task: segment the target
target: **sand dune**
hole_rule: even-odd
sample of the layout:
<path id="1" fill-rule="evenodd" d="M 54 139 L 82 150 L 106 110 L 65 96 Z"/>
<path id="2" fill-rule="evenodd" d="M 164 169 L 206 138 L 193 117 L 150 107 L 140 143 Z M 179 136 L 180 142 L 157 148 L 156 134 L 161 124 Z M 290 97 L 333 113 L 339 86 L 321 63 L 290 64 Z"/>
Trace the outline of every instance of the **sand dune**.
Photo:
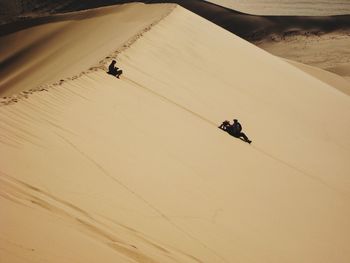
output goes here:
<path id="1" fill-rule="evenodd" d="M 34 6 L 39 3 L 43 6 L 50 6 L 53 12 L 57 13 L 88 9 L 108 5 L 115 5 L 116 3 L 133 2 L 158 3 L 176 3 L 226 29 L 246 39 L 253 40 L 263 39 L 271 34 L 288 35 L 294 32 L 324 33 L 342 30 L 350 31 L 350 4 L 346 1 L 334 1 L 330 3 L 322 1 L 318 1 L 319 5 L 325 5 L 321 8 L 323 12 L 332 12 L 332 7 L 340 12 L 344 12 L 344 15 L 330 16 L 330 14 L 320 13 L 315 13 L 311 16 L 302 15 L 302 6 L 310 1 L 300 1 L 297 3 L 287 0 L 283 0 L 269 1 L 269 5 L 283 9 L 291 10 L 291 8 L 286 8 L 281 4 L 276 3 L 284 3 L 288 5 L 292 4 L 299 12 L 286 16 L 277 11 L 269 16 L 262 11 L 256 15 L 251 15 L 239 12 L 236 6 L 241 4 L 234 1 L 232 5 L 227 5 L 228 0 L 200 1 L 202 0 L 141 0 L 121 0 L 85 1 L 75 0 L 65 1 L 64 5 L 59 0 L 55 5 L 50 1 L 41 0 L 36 1 L 32 0 L 25 1 L 26 2 L 38 2 Z M 244 4 L 256 5 L 258 9 L 262 2 L 259 3 L 253 0 L 241 2 Z M 48 9 L 37 7 L 36 12 L 38 15 Z M 313 0 L 313 10 L 315 10 L 315 3 Z"/>
<path id="2" fill-rule="evenodd" d="M 347 69 L 346 74 L 342 73 L 349 63 L 350 59 L 349 53 L 350 29 L 350 16 L 348 12 L 349 4 L 343 1 L 334 2 L 330 3 L 322 1 L 317 2 L 313 1 L 313 11 L 312 16 L 301 16 L 310 6 L 310 2 L 306 1 L 301 2 L 289 1 L 284 1 L 286 5 L 278 5 L 277 1 L 268 1 L 267 6 L 278 8 L 273 11 L 273 15 L 264 15 L 266 10 L 261 9 L 261 5 L 265 5 L 265 1 L 255 1 L 233 2 L 228 6 L 226 1 L 216 0 L 214 4 L 203 1 L 194 1 L 172 0 L 191 11 L 207 19 L 229 31 L 245 39 L 275 55 L 331 71 L 342 76 L 349 76 L 350 72 Z M 240 4 L 249 6 L 251 12 L 258 15 L 250 15 L 239 12 L 237 8 Z M 330 16 L 328 12 L 336 9 L 349 15 L 344 15 Z M 293 11 L 293 15 L 284 15 L 283 10 Z M 324 7 L 319 9 L 314 6 L 318 4 Z M 336 8 L 335 9 L 329 8 L 329 4 Z M 316 11 L 322 9 L 322 13 Z M 293 5 L 294 9 L 289 6 Z M 226 6 L 230 8 L 222 7 Z"/>
<path id="3" fill-rule="evenodd" d="M 256 45 L 272 54 L 292 60 L 330 71 L 341 76 L 350 76 L 350 33 L 338 32 L 331 33 L 317 36 L 313 35 L 298 35 L 298 34 L 286 37 L 273 37 L 260 41 L 255 42 Z"/>
<path id="4" fill-rule="evenodd" d="M 39 20 L 41 24 L 1 37 L 0 41 L 0 96 L 7 96 L 25 90 L 29 90 L 45 84 L 59 81 L 65 78 L 77 75 L 95 65 L 98 60 L 115 50 L 115 47 L 125 44 L 135 35 L 151 24 L 155 22 L 171 10 L 170 5 L 152 5 L 136 4 L 132 6 L 127 5 L 108 8 L 103 8 Z M 146 12 L 140 17 L 140 12 Z"/>
<path id="5" fill-rule="evenodd" d="M 234 9 L 227 8 L 204 1 L 188 0 L 169 0 L 169 2 L 174 2 L 220 26 L 233 33 L 249 41 L 265 39 L 268 37 L 277 35 L 283 37 L 295 34 L 322 34 L 337 31 L 350 32 L 350 15 L 326 16 L 299 16 L 292 15 L 288 16 L 274 15 L 269 16 L 255 15 L 251 15 L 240 12 Z M 150 2 L 161 2 L 156 0 L 151 0 Z"/>
<path id="6" fill-rule="evenodd" d="M 232 9 L 240 11 L 246 13 L 258 15 L 280 15 L 303 16 L 320 16 L 343 15 L 350 15 L 350 2 L 345 0 L 334 0 L 330 1 L 316 0 L 273 0 L 275 1 L 267 0 L 247 0 L 243 1 L 231 0 L 205 0 L 212 3 L 213 3 Z"/>
<path id="7" fill-rule="evenodd" d="M 318 1 L 243 1 L 243 2 L 219 0 L 209 1 L 218 5 L 218 6 L 197 2 L 184 4 L 184 6 L 226 29 L 244 38 L 270 53 L 284 58 L 330 71 L 344 77 L 350 76 L 349 63 L 350 65 L 350 3 L 342 1 L 334 1 L 330 2 Z M 237 10 L 254 14 L 257 16 L 251 16 L 237 12 Z M 346 15 L 330 16 L 333 14 L 348 14 Z M 221 6 L 228 7 L 223 9 Z"/>
<path id="8" fill-rule="evenodd" d="M 119 64 L 125 72 L 120 81 L 97 67 L 72 80 L 65 81 L 0 108 L 0 208 L 1 212 L 0 257 L 5 262 L 247 262 L 301 262 L 349 262 L 350 224 L 349 187 L 350 121 L 350 97 L 282 60 L 267 53 L 200 17 L 177 6 L 173 11 L 118 56 Z M 149 17 L 148 12 L 153 9 L 157 17 L 164 16 L 164 7 L 131 5 L 119 12 L 118 23 L 124 23 L 132 17 L 138 21 L 135 26 L 144 26 L 146 21 L 154 21 L 154 16 Z M 252 146 L 233 138 L 216 127 L 223 119 L 238 117 L 253 141 Z M 76 42 L 86 44 L 85 49 L 96 48 L 96 42 L 88 40 L 88 36 L 102 37 L 98 30 L 91 30 L 97 19 L 80 21 L 89 25 L 90 33 L 66 45 L 65 50 L 77 50 Z M 66 30 L 79 34 L 81 25 L 68 24 Z M 76 64 L 89 66 L 82 56 L 76 59 Z M 94 56 L 96 66 L 105 57 Z M 73 75 L 77 69 L 70 67 L 66 72 Z M 47 44 L 41 52 L 52 47 Z M 34 67 L 33 73 L 42 68 Z"/>
<path id="9" fill-rule="evenodd" d="M 333 72 L 341 76 L 343 76 L 347 78 L 350 78 L 350 63 L 346 63 L 348 64 L 344 64 L 329 68 L 327 68 L 328 71 Z"/>
<path id="10" fill-rule="evenodd" d="M 348 46 L 350 30 L 350 4 L 346 1 L 298 1 L 281 0 L 271 1 L 262 1 L 250 0 L 246 1 L 218 0 L 209 1 L 193 0 L 168 0 L 164 1 L 154 0 L 143 0 L 147 3 L 176 3 L 249 41 L 275 55 L 331 71 L 346 77 L 350 75 L 349 70 L 342 74 L 344 67 L 348 68 L 349 60 L 349 50 Z M 14 4 L 7 3 L 7 10 L 20 13 L 20 20 L 10 26 L 0 26 L 0 32 L 4 33 L 28 26 L 28 24 L 46 22 L 46 18 L 33 19 L 29 20 L 24 18 L 46 14 L 49 10 L 54 13 L 58 13 L 89 9 L 96 7 L 126 2 L 133 2 L 137 0 L 119 0 L 85 1 L 76 0 L 51 2 L 43 0 L 27 0 L 17 4 L 22 8 L 13 8 Z M 6 17 L 1 17 L 0 13 L 0 20 L 6 21 Z M 16 15 L 10 18 L 16 20 Z M 254 13 L 252 15 L 245 13 Z"/>
<path id="11" fill-rule="evenodd" d="M 285 59 L 287 60 L 286 61 L 300 69 L 305 72 L 337 89 L 341 91 L 346 94 L 350 95 L 350 83 L 348 79 L 337 74 L 315 67 L 314 67 L 294 61 Z"/>

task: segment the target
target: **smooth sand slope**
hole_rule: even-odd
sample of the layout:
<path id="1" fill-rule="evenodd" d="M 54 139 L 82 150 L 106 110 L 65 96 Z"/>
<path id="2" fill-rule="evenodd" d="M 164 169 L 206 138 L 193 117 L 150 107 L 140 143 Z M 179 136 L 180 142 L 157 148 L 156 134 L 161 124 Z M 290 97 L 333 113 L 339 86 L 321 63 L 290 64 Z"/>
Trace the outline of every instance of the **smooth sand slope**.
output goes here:
<path id="1" fill-rule="evenodd" d="M 320 1 L 262 0 L 249 0 L 245 1 L 223 0 L 204 1 L 200 0 L 144 0 L 141 2 L 154 3 L 176 3 L 197 14 L 209 20 L 275 55 L 327 70 L 350 79 L 350 49 L 350 1 Z M 65 1 L 29 0 L 0 3 L 0 10 L 2 5 L 7 12 L 3 16 L 0 12 L 0 24 L 10 20 L 18 21 L 10 25 L 0 25 L 0 36 L 29 26 L 28 24 L 40 24 L 51 21 L 73 20 L 72 15 L 46 18 L 27 19 L 31 17 L 42 16 L 49 12 L 58 13 L 85 9 L 125 2 L 134 2 L 138 0 L 105 0 L 101 1 L 93 0 L 89 1 L 71 0 Z M 114 36 L 114 32 L 103 31 Z M 79 19 L 85 18 L 83 15 L 79 15 Z M 89 15 L 98 14 L 94 12 Z"/>
<path id="2" fill-rule="evenodd" d="M 350 78 L 350 1 L 292 1 L 288 0 L 262 1 L 251 0 L 245 1 L 221 0 L 211 0 L 206 2 L 217 4 L 219 6 L 213 6 L 197 3 L 202 8 L 197 8 L 203 15 L 223 27 L 239 35 L 272 54 L 335 73 L 348 79 Z M 236 12 L 239 11 L 257 15 L 251 16 Z M 349 91 L 350 89 L 350 84 L 347 84 Z M 211 12 L 207 11 L 211 8 Z"/>
<path id="3" fill-rule="evenodd" d="M 75 75 L 95 65 L 97 61 L 115 50 L 115 46 L 120 46 L 126 42 L 150 24 L 156 22 L 171 10 L 171 5 L 154 5 L 134 4 L 83 11 L 77 13 L 54 16 L 40 19 L 38 25 L 9 34 L 0 38 L 0 96 L 5 96 L 25 90 L 29 90 L 44 84 L 54 82 Z"/>
<path id="4" fill-rule="evenodd" d="M 350 76 L 350 72 L 349 68 L 350 62 L 350 16 L 348 11 L 350 7 L 350 2 L 338 1 L 327 2 L 323 1 L 257 1 L 251 0 L 238 2 L 230 0 L 230 2 L 223 0 L 211 1 L 181 0 L 174 0 L 170 2 L 175 2 L 235 34 L 249 41 L 275 55 L 327 70 L 345 77 Z M 254 16 L 236 11 L 241 10 L 238 5 L 249 5 Z M 341 15 L 331 16 L 333 10 L 337 10 L 343 12 L 348 15 Z M 266 15 L 266 9 L 270 8 L 270 15 Z M 284 11 L 288 10 L 292 12 L 287 16 Z M 155 0 L 151 2 L 158 2 Z"/>
<path id="5" fill-rule="evenodd" d="M 286 61 L 307 73 L 316 78 L 341 91 L 346 94 L 350 95 L 350 83 L 346 77 L 343 77 L 337 74 L 324 70 L 294 61 L 286 59 Z"/>
<path id="6" fill-rule="evenodd" d="M 345 263 L 350 262 L 350 163 L 350 100 L 349 96 L 182 8 L 178 7 L 117 57 L 125 74 L 119 80 L 98 69 L 73 80 L 63 82 L 43 92 L 37 92 L 13 104 L 0 107 L 0 221 L 0 262 L 159 262 L 198 262 Z M 223 119 L 239 118 L 253 141 L 252 146 L 233 138 L 216 127 Z M 80 38 L 88 46 L 94 42 Z"/>
<path id="7" fill-rule="evenodd" d="M 327 2 L 323 1 L 292 1 L 288 0 L 262 1 L 249 0 L 247 1 L 219 0 L 211 1 L 189 1 L 175 0 L 173 1 L 211 21 L 274 55 L 329 71 L 348 79 L 350 79 L 350 2 L 338 1 Z M 350 84 L 347 84 L 349 90 Z M 255 15 L 245 14 L 250 13 Z M 237 12 L 242 11 L 246 13 Z"/>

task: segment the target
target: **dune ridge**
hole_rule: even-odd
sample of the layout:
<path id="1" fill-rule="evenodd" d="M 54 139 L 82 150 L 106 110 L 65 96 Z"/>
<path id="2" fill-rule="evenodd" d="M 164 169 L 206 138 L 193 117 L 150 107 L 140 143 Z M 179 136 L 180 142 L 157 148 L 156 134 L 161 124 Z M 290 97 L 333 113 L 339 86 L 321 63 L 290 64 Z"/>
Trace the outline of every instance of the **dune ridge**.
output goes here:
<path id="1" fill-rule="evenodd" d="M 10 262 L 101 262 L 262 262 L 348 262 L 350 258 L 348 246 L 350 239 L 349 180 L 350 124 L 347 117 L 350 113 L 350 97 L 284 61 L 263 51 L 181 7 L 177 7 L 118 55 L 119 66 L 125 71 L 120 80 L 108 75 L 102 68 L 96 68 L 79 77 L 51 87 L 47 92 L 37 92 L 16 103 L 0 107 L 0 185 L 0 206 L 4 228 L 0 229 L 1 258 Z M 238 117 L 254 144 L 249 145 L 231 137 L 217 128 L 223 119 Z"/>
<path id="2" fill-rule="evenodd" d="M 154 5 L 134 4 L 132 5 L 125 5 L 109 8 L 105 8 L 48 19 L 47 24 L 37 26 L 11 34 L 1 39 L 2 47 L 0 74 L 2 78 L 0 82 L 0 93 L 3 97 L 1 104 L 16 102 L 19 98 L 26 97 L 33 92 L 46 90 L 49 85 L 58 85 L 66 79 L 74 79 L 88 71 L 103 66 L 105 60 L 95 63 L 107 54 L 115 55 L 126 48 L 170 12 L 174 5 Z M 142 17 L 144 23 L 122 20 L 126 16 L 134 16 L 144 9 L 148 9 L 148 13 Z M 90 36 L 90 27 L 99 28 L 99 34 L 94 38 Z M 121 22 L 116 29 L 109 27 L 114 18 Z M 18 38 L 22 38 L 18 45 L 7 45 Z M 85 38 L 89 43 L 88 47 L 76 37 Z M 21 78 L 22 74 L 30 75 L 25 78 Z M 69 48 L 65 49 L 66 44 L 70 44 Z M 121 48 L 115 50 L 116 45 Z M 33 47 L 28 51 L 28 46 Z"/>
<path id="3" fill-rule="evenodd" d="M 282 12 L 285 5 L 290 5 L 290 1 L 283 1 L 280 9 L 276 9 L 272 15 L 266 15 L 266 10 L 262 9 L 262 3 L 252 1 L 242 4 L 248 6 L 251 10 L 255 9 L 256 16 L 237 11 L 237 3 L 231 4 L 224 0 L 210 1 L 188 0 L 169 0 L 165 1 L 150 0 L 138 2 L 150 3 L 175 3 L 209 20 L 275 55 L 320 68 L 343 76 L 347 79 L 349 75 L 348 64 L 349 52 L 347 45 L 350 29 L 350 14 L 346 15 L 347 3 L 337 2 L 338 6 L 343 6 L 344 15 L 330 15 L 324 6 L 324 12 L 305 13 L 302 17 L 302 10 L 311 6 L 306 2 L 292 3 L 298 12 L 292 15 L 286 15 Z M 35 12 L 13 23 L 0 26 L 0 34 L 5 35 L 32 26 L 41 24 L 51 20 L 56 22 L 72 18 L 72 14 L 67 15 L 66 13 L 78 10 L 85 10 L 102 6 L 121 4 L 128 2 L 137 2 L 132 0 L 126 1 L 109 0 L 99 1 L 79 1 L 74 0 L 66 2 L 48 3 L 44 1 L 35 1 L 29 6 L 36 7 Z M 59 13 L 61 16 L 47 16 L 47 9 L 52 13 Z M 315 56 L 314 51 L 322 47 L 322 51 Z M 79 19 L 79 14 L 75 14 L 76 19 Z M 39 15 L 44 17 L 32 18 Z M 328 5 L 320 2 L 319 5 Z M 3 22 L 7 22 L 4 17 Z"/>
<path id="4" fill-rule="evenodd" d="M 259 14 L 253 15 L 240 12 L 233 8 L 225 7 L 225 4 L 220 5 L 221 0 L 214 2 L 198 0 L 167 0 L 163 1 L 155 0 L 146 0 L 142 1 L 132 0 L 114 0 L 94 1 L 84 2 L 72 0 L 67 4 L 56 10 L 52 9 L 54 13 L 62 13 L 89 9 L 104 6 L 120 4 L 136 2 L 151 3 L 171 3 L 178 4 L 191 11 L 201 16 L 239 36 L 247 40 L 260 40 L 274 34 L 278 34 L 282 36 L 286 36 L 297 33 L 304 34 L 322 34 L 341 30 L 349 32 L 350 28 L 350 14 L 338 15 L 327 15 L 309 16 L 291 15 L 287 16 L 276 13 L 275 15 L 267 15 Z M 14 28 L 25 26 L 29 21 L 20 22 L 13 24 Z M 1 31 L 8 30 L 8 24 L 7 27 L 3 27 Z M 40 17 L 36 22 L 40 24 Z"/>

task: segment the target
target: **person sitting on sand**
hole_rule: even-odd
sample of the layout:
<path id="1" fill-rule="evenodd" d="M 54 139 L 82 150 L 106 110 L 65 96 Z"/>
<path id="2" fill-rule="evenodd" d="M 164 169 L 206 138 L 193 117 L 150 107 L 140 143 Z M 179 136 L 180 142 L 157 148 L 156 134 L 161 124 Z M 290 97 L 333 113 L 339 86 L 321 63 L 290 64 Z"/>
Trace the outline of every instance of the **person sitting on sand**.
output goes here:
<path id="1" fill-rule="evenodd" d="M 113 60 L 109 66 L 109 71 L 107 73 L 117 77 L 118 79 L 119 77 L 123 72 L 123 71 L 119 69 L 119 68 L 115 66 L 116 62 L 116 60 Z"/>
<path id="2" fill-rule="evenodd" d="M 231 125 L 229 121 L 225 121 L 218 127 L 221 129 L 227 132 L 231 135 L 237 138 L 239 138 L 246 142 L 250 144 L 252 142 L 242 131 L 242 127 L 240 123 L 239 123 L 237 119 L 233 119 L 234 123 Z"/>

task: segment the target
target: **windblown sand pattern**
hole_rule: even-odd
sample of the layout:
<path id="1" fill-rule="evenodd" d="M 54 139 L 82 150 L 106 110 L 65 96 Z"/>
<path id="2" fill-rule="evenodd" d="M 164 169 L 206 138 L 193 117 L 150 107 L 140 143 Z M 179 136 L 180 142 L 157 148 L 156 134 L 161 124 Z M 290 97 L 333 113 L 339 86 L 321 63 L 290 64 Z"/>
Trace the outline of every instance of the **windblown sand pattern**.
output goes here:
<path id="1" fill-rule="evenodd" d="M 189 263 L 214 262 L 271 263 L 350 262 L 350 256 L 350 177 L 350 96 L 339 87 L 338 79 L 332 74 L 325 77 L 313 68 L 287 62 L 262 50 L 227 31 L 179 6 L 164 4 L 151 5 L 130 4 L 89 11 L 88 16 L 77 20 L 69 16 L 63 21 L 53 21 L 25 29 L 1 39 L 7 45 L 6 60 L 13 70 L 3 75 L 11 78 L 4 90 L 9 94 L 0 108 L 0 261 L 14 263 L 61 262 Z M 230 136 L 217 128 L 221 121 L 238 117 L 254 144 L 250 145 Z M 105 68 L 114 57 L 125 73 L 118 79 L 105 73 Z M 38 81 L 35 77 L 46 73 L 47 79 Z M 18 33 L 22 41 L 4 41 L 15 38 Z M 17 70 L 29 70 L 20 75 Z M 22 80 L 26 85 L 14 85 Z M 109 29 L 111 23 L 119 26 Z"/>

